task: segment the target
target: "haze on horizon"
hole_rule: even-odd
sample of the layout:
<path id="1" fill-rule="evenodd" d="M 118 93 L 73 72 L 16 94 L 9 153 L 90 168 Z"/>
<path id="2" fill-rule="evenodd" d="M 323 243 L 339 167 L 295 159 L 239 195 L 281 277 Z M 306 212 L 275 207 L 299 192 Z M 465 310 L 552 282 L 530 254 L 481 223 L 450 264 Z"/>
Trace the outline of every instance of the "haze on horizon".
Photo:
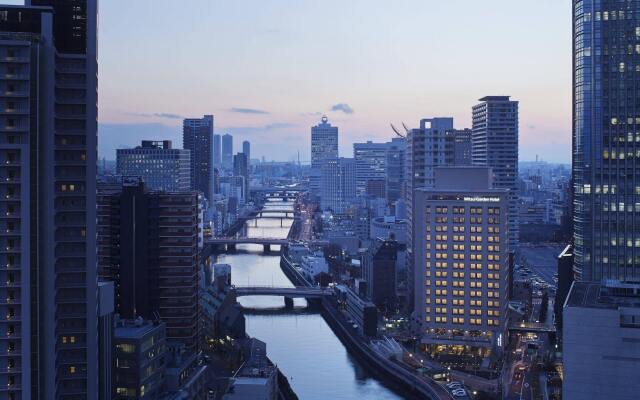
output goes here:
<path id="1" fill-rule="evenodd" d="M 214 114 L 216 134 L 233 133 L 235 151 L 245 139 L 252 141 L 252 156 L 275 160 L 293 160 L 299 150 L 302 162 L 309 159 L 310 128 L 325 114 L 340 128 L 340 154 L 352 157 L 352 142 L 389 140 L 393 135 L 388 123 L 416 127 L 424 117 L 454 116 L 456 128 L 470 127 L 471 106 L 484 95 L 509 95 L 520 102 L 520 161 L 532 160 L 538 155 L 546 161 L 571 162 L 571 45 L 571 2 L 541 0 L 523 10 L 523 3 L 511 0 L 470 1 L 466 0 L 404 0 L 392 2 L 378 0 L 328 1 L 300 0 L 239 0 L 231 2 L 219 0 L 112 0 L 100 2 L 100 79 L 99 156 L 114 160 L 116 147 L 133 147 L 142 139 L 173 139 L 175 147 L 181 147 L 181 118 Z"/>

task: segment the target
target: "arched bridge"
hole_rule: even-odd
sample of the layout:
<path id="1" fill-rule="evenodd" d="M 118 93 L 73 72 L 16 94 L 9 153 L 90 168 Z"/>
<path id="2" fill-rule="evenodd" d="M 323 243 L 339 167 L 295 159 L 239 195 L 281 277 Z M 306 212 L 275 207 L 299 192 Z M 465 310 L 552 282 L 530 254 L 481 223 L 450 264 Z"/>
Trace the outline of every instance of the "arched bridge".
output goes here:
<path id="1" fill-rule="evenodd" d="M 333 291 L 330 289 L 315 287 L 306 287 L 302 286 L 296 287 L 269 287 L 265 286 L 263 287 L 235 287 L 235 293 L 237 297 L 248 296 L 282 296 L 288 298 L 296 298 L 319 299 L 325 296 L 329 296 L 333 295 Z"/>

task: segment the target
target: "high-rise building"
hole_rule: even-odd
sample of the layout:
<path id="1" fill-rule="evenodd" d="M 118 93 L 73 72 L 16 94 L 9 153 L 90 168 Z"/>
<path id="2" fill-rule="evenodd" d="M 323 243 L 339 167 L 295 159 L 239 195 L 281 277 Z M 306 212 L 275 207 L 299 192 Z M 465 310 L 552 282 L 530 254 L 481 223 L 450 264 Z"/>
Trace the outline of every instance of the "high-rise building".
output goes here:
<path id="1" fill-rule="evenodd" d="M 153 190 L 173 192 L 178 191 L 189 191 L 191 187 L 191 155 L 189 150 L 181 149 L 173 149 L 171 141 L 151 141 L 143 140 L 141 146 L 131 149 L 116 149 L 116 167 L 118 175 L 125 176 L 138 176 L 144 181 L 147 188 Z"/>
<path id="2" fill-rule="evenodd" d="M 242 151 L 246 156 L 247 162 L 249 166 L 251 163 L 251 150 L 250 152 L 251 145 L 249 141 L 248 140 L 244 140 L 242 144 Z"/>
<path id="3" fill-rule="evenodd" d="M 391 239 L 381 238 L 375 238 L 373 245 L 362 255 L 362 268 L 363 278 L 366 282 L 367 296 L 379 309 L 390 311 L 394 310 L 396 302 L 396 277 L 398 253 L 401 247 L 397 241 Z"/>
<path id="4" fill-rule="evenodd" d="M 310 190 L 313 194 L 318 195 L 320 191 L 321 169 L 327 160 L 335 160 L 338 156 L 338 127 L 332 126 L 328 121 L 327 117 L 323 116 L 320 124 L 311 128 L 311 155 Z"/>
<path id="5" fill-rule="evenodd" d="M 603 279 L 640 280 L 640 210 L 637 197 L 640 192 L 640 165 L 638 161 L 640 150 L 640 105 L 635 101 L 639 95 L 636 82 L 640 53 L 636 50 L 640 36 L 640 4 L 633 2 L 622 4 L 590 0 L 573 0 L 573 144 L 574 246 L 575 268 L 578 279 L 599 281 Z"/>
<path id="6" fill-rule="evenodd" d="M 116 312 L 126 319 L 144 318 L 153 320 L 159 318 L 167 325 L 167 339 L 182 343 L 189 352 L 194 353 L 198 346 L 198 281 L 201 201 L 198 192 L 161 192 L 147 191 L 144 184 L 137 178 L 123 178 L 122 186 L 111 185 L 99 188 L 98 219 L 98 253 L 100 276 L 116 282 Z"/>
<path id="7" fill-rule="evenodd" d="M 405 188 L 404 192 L 407 218 L 409 222 L 407 236 L 407 291 L 406 296 L 408 309 L 413 309 L 413 302 L 414 298 L 413 291 L 414 286 L 413 279 L 413 215 L 414 194 L 417 189 L 432 186 L 435 167 L 449 165 L 451 160 L 451 153 L 446 151 L 451 146 L 447 146 L 446 132 L 453 129 L 453 118 L 440 118 L 424 119 L 420 120 L 420 128 L 411 130 L 408 134 L 406 139 L 407 145 L 405 155 Z"/>
<path id="8" fill-rule="evenodd" d="M 3 267 L 0 280 L 0 332 L 2 336 L 0 366 L 0 399 L 62 399 L 97 398 L 99 393 L 99 327 L 95 243 L 96 223 L 95 205 L 97 150 L 97 0 L 78 0 L 71 5 L 61 0 L 31 0 L 24 6 L 0 6 L 0 56 L 3 60 L 0 75 L 2 114 L 0 121 L 0 174 L 3 184 L 0 190 L 2 199 L 0 224 L 2 228 L 0 263 Z"/>
<path id="9" fill-rule="evenodd" d="M 198 119 L 185 119 L 183 122 L 183 149 L 190 150 L 190 168 L 191 190 L 196 190 L 202 192 L 207 199 L 211 199 L 212 193 L 211 185 L 212 183 L 213 143 L 214 119 L 213 115 L 206 115 L 202 118 Z"/>
<path id="10" fill-rule="evenodd" d="M 510 248 L 512 252 L 516 250 L 519 238 L 518 195 L 518 102 L 510 100 L 510 96 L 489 96 L 479 99 L 480 103 L 474 106 L 472 110 L 472 159 L 473 165 L 490 167 L 494 174 L 494 187 L 510 189 L 509 232 Z"/>
<path id="11" fill-rule="evenodd" d="M 386 195 L 386 199 L 388 203 L 393 204 L 398 200 L 403 198 L 405 177 L 405 162 L 406 142 L 406 138 L 393 138 L 389 145 L 386 157 L 386 169 L 385 173 L 386 181 L 385 185 Z"/>
<path id="12" fill-rule="evenodd" d="M 228 171 L 232 170 L 233 166 L 233 136 L 229 134 L 222 135 L 221 146 L 221 153 L 222 167 Z"/>
<path id="13" fill-rule="evenodd" d="M 355 160 L 352 158 L 338 158 L 331 160 L 324 160 L 321 169 L 320 195 L 321 197 L 321 207 L 325 210 L 329 209 L 338 214 L 343 214 L 352 206 L 356 198 Z"/>
<path id="14" fill-rule="evenodd" d="M 250 182 L 248 157 L 246 153 L 237 153 L 233 158 L 233 172 L 234 176 L 239 176 L 244 177 L 244 193 L 246 199 L 249 195 L 249 190 Z"/>
<path id="15" fill-rule="evenodd" d="M 356 164 L 356 191 L 358 196 L 366 195 L 367 182 L 371 180 L 385 180 L 386 174 L 387 151 L 389 147 L 389 143 L 375 143 L 368 141 L 365 143 L 353 143 L 354 153 L 354 157 Z"/>
<path id="16" fill-rule="evenodd" d="M 422 343 L 431 350 L 441 346 L 439 351 L 450 351 L 467 345 L 475 355 L 488 355 L 501 350 L 506 343 L 506 335 L 508 280 L 508 189 L 492 189 L 492 176 L 489 168 L 477 167 L 444 167 L 435 169 L 433 188 L 416 190 L 414 214 L 414 240 L 415 324 L 419 329 Z"/>
<path id="17" fill-rule="evenodd" d="M 222 164 L 222 160 L 221 139 L 221 135 L 215 134 L 214 133 L 213 140 L 213 163 L 214 167 L 219 168 L 221 168 Z"/>
<path id="18" fill-rule="evenodd" d="M 611 399 L 630 400 L 637 399 L 640 388 L 637 365 L 640 355 L 640 284 L 605 279 L 603 282 L 574 282 L 565 303 L 563 321 L 563 371 L 562 398 L 568 400 L 584 400 Z"/>
<path id="19" fill-rule="evenodd" d="M 447 132 L 450 137 L 453 154 L 453 165 L 459 166 L 472 165 L 472 129 L 467 129 L 455 130 L 455 129 Z"/>

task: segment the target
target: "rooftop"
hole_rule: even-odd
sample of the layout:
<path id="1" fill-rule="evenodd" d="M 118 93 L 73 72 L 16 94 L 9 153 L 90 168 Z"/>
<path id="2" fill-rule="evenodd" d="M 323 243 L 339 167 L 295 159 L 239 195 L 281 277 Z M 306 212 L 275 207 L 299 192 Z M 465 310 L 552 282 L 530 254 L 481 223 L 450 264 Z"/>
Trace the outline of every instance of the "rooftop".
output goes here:
<path id="1" fill-rule="evenodd" d="M 575 307 L 605 309 L 617 309 L 621 307 L 640 308 L 640 283 L 623 283 L 610 281 L 605 283 L 591 282 L 579 282 L 575 281 L 565 303 L 567 307 Z"/>
<path id="2" fill-rule="evenodd" d="M 118 320 L 116 323 L 114 337 L 120 339 L 139 339 L 144 337 L 157 329 L 162 323 L 157 324 L 152 321 L 139 319 L 135 320 Z"/>

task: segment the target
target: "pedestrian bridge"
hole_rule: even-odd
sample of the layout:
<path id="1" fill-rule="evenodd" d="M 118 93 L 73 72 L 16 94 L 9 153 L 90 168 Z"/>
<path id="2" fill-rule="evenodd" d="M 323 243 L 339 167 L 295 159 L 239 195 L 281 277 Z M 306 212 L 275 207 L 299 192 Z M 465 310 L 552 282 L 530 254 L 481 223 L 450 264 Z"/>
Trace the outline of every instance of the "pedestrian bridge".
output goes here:
<path id="1" fill-rule="evenodd" d="M 248 296 L 280 296 L 288 298 L 295 298 L 318 299 L 333 295 L 333 290 L 319 287 L 306 287 L 302 286 L 298 287 L 278 287 L 259 286 L 255 287 L 235 287 L 234 290 L 237 297 Z"/>

